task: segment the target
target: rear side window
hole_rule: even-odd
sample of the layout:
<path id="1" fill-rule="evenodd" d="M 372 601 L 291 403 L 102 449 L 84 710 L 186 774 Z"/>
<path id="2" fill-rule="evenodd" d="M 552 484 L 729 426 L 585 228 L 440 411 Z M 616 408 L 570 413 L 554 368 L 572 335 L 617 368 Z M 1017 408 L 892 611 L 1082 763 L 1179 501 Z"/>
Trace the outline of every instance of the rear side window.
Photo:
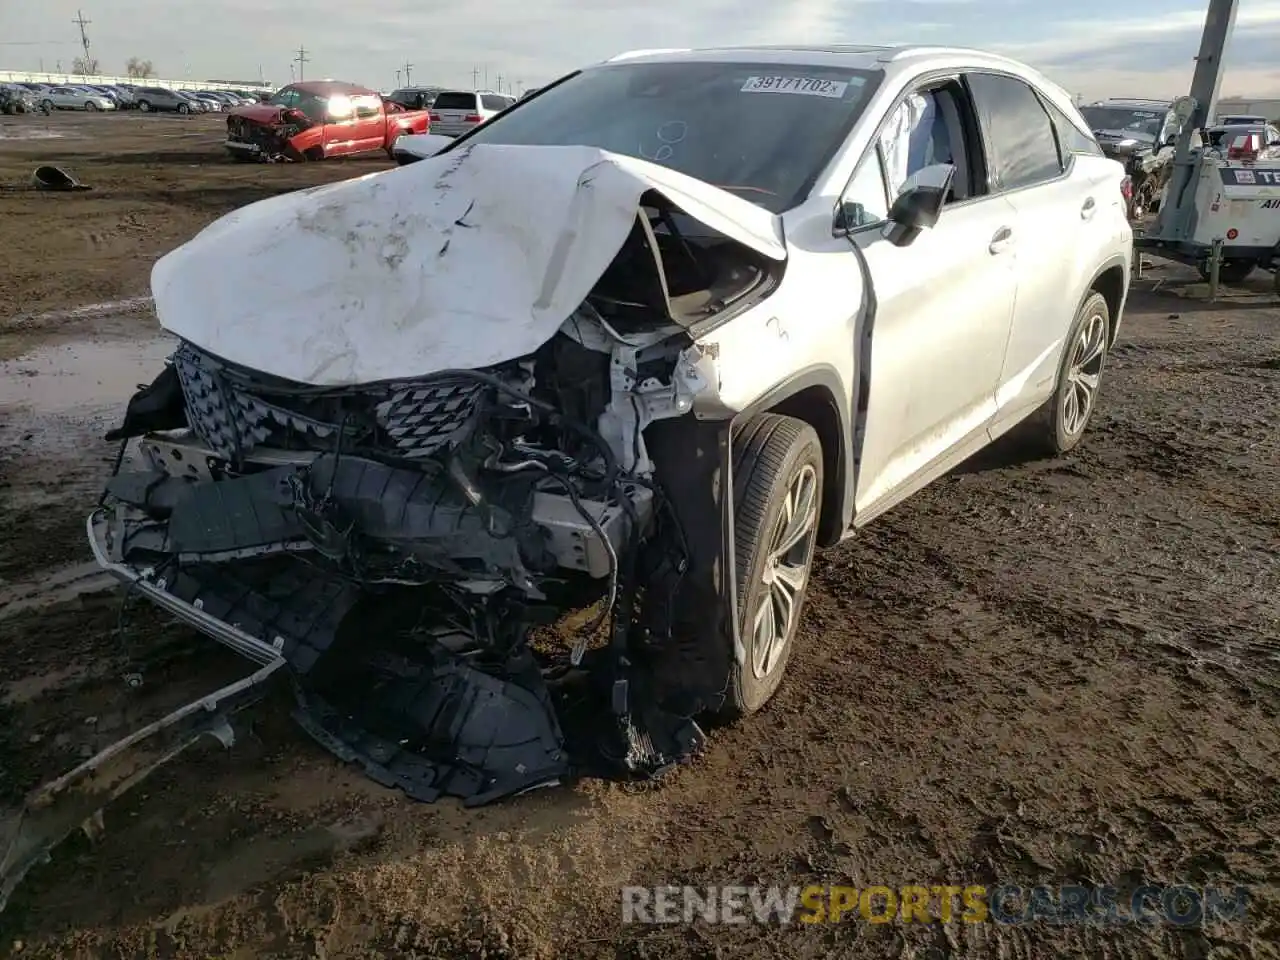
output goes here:
<path id="1" fill-rule="evenodd" d="M 1030 86 L 1016 78 L 996 74 L 974 73 L 967 78 L 982 129 L 993 187 L 1002 190 L 1012 190 L 1048 181 L 1060 175 L 1063 169 L 1053 125 L 1042 103 Z"/>
<path id="2" fill-rule="evenodd" d="M 510 105 L 510 101 L 501 96 L 485 94 L 481 97 L 483 105 L 486 110 L 499 111 L 506 109 Z"/>
<path id="3" fill-rule="evenodd" d="M 1050 116 L 1057 134 L 1064 162 L 1070 155 L 1104 156 L 1103 152 L 1092 135 L 1087 135 L 1060 110 L 1051 103 L 1046 101 L 1045 106 Z"/>
<path id="4" fill-rule="evenodd" d="M 473 93 L 453 92 L 443 92 L 435 100 L 433 108 L 439 110 L 464 110 L 473 111 L 477 109 L 477 95 Z"/>

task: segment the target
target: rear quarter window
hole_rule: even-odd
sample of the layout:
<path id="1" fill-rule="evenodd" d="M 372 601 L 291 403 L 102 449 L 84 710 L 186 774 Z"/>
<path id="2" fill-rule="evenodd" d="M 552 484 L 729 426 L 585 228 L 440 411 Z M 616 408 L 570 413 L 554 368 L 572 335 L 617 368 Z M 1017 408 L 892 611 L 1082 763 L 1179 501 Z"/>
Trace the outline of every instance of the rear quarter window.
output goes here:
<path id="1" fill-rule="evenodd" d="M 486 110 L 500 111 L 506 109 L 512 103 L 503 97 L 495 95 L 483 95 L 481 99 Z"/>
<path id="2" fill-rule="evenodd" d="M 1044 104 L 1049 114 L 1055 130 L 1064 162 L 1070 155 L 1104 156 L 1103 152 L 1092 135 L 1084 132 L 1062 111 L 1046 100 Z"/>
<path id="3" fill-rule="evenodd" d="M 433 105 L 434 109 L 441 110 L 470 110 L 474 111 L 477 107 L 477 95 L 473 93 L 453 92 L 444 92 L 437 97 Z"/>

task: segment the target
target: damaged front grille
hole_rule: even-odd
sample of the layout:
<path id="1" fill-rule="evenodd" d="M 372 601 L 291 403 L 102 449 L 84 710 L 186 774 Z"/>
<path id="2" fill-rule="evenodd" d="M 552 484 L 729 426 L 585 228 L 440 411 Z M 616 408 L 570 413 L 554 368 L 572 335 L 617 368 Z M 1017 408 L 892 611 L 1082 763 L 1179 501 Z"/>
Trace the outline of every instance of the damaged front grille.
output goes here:
<path id="1" fill-rule="evenodd" d="M 463 439 L 475 421 L 484 385 L 467 377 L 435 377 L 422 382 L 397 383 L 346 391 L 323 391 L 244 372 L 184 343 L 172 358 L 184 396 L 190 429 L 214 454 L 236 464 L 262 446 L 291 450 L 331 450 L 340 442 L 345 449 L 373 451 L 410 460 L 426 458 Z"/>

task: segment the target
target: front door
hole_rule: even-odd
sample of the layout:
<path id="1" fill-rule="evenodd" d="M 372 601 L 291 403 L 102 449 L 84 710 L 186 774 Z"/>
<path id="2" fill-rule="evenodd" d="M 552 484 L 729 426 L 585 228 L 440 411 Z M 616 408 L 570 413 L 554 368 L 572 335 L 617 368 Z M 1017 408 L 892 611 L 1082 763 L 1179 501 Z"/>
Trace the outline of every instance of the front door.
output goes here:
<path id="1" fill-rule="evenodd" d="M 844 199 L 858 203 L 863 223 L 850 235 L 865 260 L 873 293 L 874 311 L 869 337 L 864 335 L 859 363 L 866 386 L 866 410 L 861 436 L 854 524 L 864 523 L 959 462 L 986 442 L 1015 302 L 1015 211 L 1006 198 L 986 193 L 980 164 L 965 155 L 966 144 L 978 142 L 963 132 L 971 111 L 956 109 L 963 92 L 953 84 L 907 100 L 903 122 L 891 116 L 878 146 L 863 158 Z M 907 176 L 935 163 L 950 163 L 958 169 L 951 196 L 935 227 L 921 231 L 907 247 L 896 246 L 883 236 L 884 217 Z"/>

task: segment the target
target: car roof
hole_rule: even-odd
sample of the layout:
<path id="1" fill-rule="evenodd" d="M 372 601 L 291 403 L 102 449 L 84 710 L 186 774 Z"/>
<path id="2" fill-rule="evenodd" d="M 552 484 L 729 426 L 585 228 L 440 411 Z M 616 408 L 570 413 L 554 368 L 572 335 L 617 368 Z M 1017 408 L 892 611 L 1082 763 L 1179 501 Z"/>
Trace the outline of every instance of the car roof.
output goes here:
<path id="1" fill-rule="evenodd" d="M 1108 98 L 1088 105 L 1090 106 L 1103 107 L 1118 107 L 1138 110 L 1145 109 L 1150 110 L 1158 108 L 1163 109 L 1168 109 L 1172 107 L 1172 102 L 1163 100 L 1132 98 Z"/>
<path id="2" fill-rule="evenodd" d="M 343 81 L 331 80 L 317 80 L 315 81 L 301 81 L 289 84 L 288 87 L 321 97 L 337 94 L 377 95 L 376 91 L 358 84 Z"/>
<path id="3" fill-rule="evenodd" d="M 786 45 L 752 45 L 703 48 L 669 48 L 626 52 L 609 59 L 606 63 L 645 61 L 656 62 L 672 61 L 733 62 L 751 61 L 765 63 L 845 66 L 865 70 L 888 70 L 893 65 L 910 65 L 930 59 L 954 59 L 1013 66 L 1026 70 L 1025 65 L 999 54 L 974 48 L 914 45 L 830 44 L 815 45 L 790 44 Z"/>

